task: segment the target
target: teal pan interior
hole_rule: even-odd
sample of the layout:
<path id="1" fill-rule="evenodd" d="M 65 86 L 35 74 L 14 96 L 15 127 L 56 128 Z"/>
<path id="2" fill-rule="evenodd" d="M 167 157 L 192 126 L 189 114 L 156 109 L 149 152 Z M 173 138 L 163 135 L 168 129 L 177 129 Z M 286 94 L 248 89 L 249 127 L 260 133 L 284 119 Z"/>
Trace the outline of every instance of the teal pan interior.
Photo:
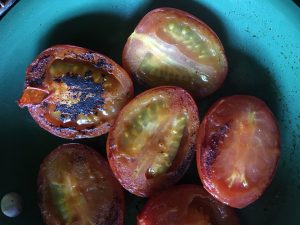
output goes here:
<path id="1" fill-rule="evenodd" d="M 15 191 L 23 197 L 23 211 L 17 218 L 9 218 L 0 213 L 0 225 L 34 225 L 43 224 L 37 204 L 36 179 L 41 161 L 48 153 L 59 145 L 70 141 L 58 138 L 46 132 L 37 125 L 26 110 L 22 110 L 15 104 L 22 92 L 25 70 L 39 52 L 54 44 L 72 44 L 88 48 L 107 55 L 121 64 L 121 53 L 127 38 L 144 14 L 152 9 L 164 6 L 174 7 L 192 13 L 212 27 L 223 42 L 229 62 L 229 74 L 222 88 L 210 97 L 198 102 L 201 115 L 218 97 L 234 94 L 247 94 L 254 95 L 264 100 L 275 114 L 281 130 L 281 156 L 277 172 L 271 185 L 259 200 L 247 207 L 237 211 L 243 225 L 299 225 L 300 201 L 300 69 L 300 8 L 291 0 L 265 0 L 259 1 L 230 0 L 226 1 L 194 0 L 126 0 L 64 0 L 41 1 L 37 0 L 20 0 L 0 21 L 0 98 L 1 108 L 0 113 L 1 123 L 0 135 L 1 141 L 0 152 L 0 198 L 8 192 Z M 135 217 L 144 204 L 145 200 L 126 193 L 126 210 L 125 225 L 135 224 Z M 104 155 L 106 135 L 102 137 L 77 141 L 93 147 Z M 194 164 L 180 183 L 200 183 Z"/>

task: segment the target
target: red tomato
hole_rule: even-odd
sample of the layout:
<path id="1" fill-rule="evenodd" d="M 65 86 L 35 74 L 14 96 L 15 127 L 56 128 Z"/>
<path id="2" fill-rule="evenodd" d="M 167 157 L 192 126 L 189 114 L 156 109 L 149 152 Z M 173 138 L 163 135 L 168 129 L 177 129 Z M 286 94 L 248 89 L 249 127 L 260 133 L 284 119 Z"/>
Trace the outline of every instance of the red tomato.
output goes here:
<path id="1" fill-rule="evenodd" d="M 114 177 L 107 162 L 102 157 L 102 156 L 90 148 L 86 146 L 78 144 L 66 144 L 60 146 L 46 157 L 40 168 L 38 180 L 39 203 L 41 211 L 45 224 L 50 225 L 76 224 L 81 225 L 95 224 L 112 225 L 123 225 L 124 203 L 124 194 L 121 186 Z"/>
<path id="2" fill-rule="evenodd" d="M 29 111 L 32 116 L 40 126 L 51 133 L 60 137 L 73 139 L 78 138 L 84 138 L 98 136 L 107 132 L 119 111 L 129 100 L 133 95 L 133 85 L 131 80 L 127 73 L 117 64 L 107 57 L 87 49 L 66 45 L 59 45 L 50 48 L 42 52 L 37 58 L 27 69 L 24 91 L 19 102 L 20 107 L 27 106 Z"/>
<path id="3" fill-rule="evenodd" d="M 176 182 L 181 178 L 187 169 L 194 155 L 196 138 L 199 123 L 197 107 L 191 96 L 184 90 L 178 87 L 165 86 L 149 90 L 137 96 L 122 109 L 109 133 L 107 144 L 107 154 L 110 165 L 115 175 L 124 188 L 136 195 L 146 197 L 157 191 L 167 187 Z"/>
<path id="4" fill-rule="evenodd" d="M 178 185 L 163 191 L 163 192 L 157 194 L 148 201 L 140 213 L 137 218 L 137 225 L 212 225 L 240 225 L 239 220 L 233 209 L 221 203 L 215 199 L 201 187 L 197 185 Z"/>
<path id="5" fill-rule="evenodd" d="M 130 73 L 136 77 L 138 81 L 151 87 L 165 85 L 169 85 L 180 86 L 189 91 L 195 96 L 204 97 L 214 92 L 223 82 L 227 74 L 227 61 L 222 44 L 217 36 L 211 28 L 199 19 L 186 12 L 177 9 L 169 8 L 158 8 L 145 15 L 129 38 L 125 46 L 122 59 L 124 68 Z"/>
<path id="6" fill-rule="evenodd" d="M 213 105 L 205 116 L 200 126 L 197 144 L 197 161 L 198 171 L 205 189 L 220 201 L 233 207 L 242 208 L 253 202 L 260 197 L 270 183 L 275 172 L 280 153 L 279 132 L 275 119 L 272 113 L 264 102 L 254 97 L 250 96 L 237 95 L 225 98 L 218 101 Z"/>

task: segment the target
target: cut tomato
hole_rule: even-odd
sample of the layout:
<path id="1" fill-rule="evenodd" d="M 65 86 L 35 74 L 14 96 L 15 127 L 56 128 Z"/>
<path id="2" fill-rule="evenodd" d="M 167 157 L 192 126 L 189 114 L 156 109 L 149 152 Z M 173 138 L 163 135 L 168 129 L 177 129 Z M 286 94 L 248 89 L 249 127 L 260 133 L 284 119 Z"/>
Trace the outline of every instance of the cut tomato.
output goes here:
<path id="1" fill-rule="evenodd" d="M 107 132 L 119 111 L 133 96 L 133 85 L 131 80 L 127 73 L 117 64 L 107 57 L 87 49 L 66 45 L 59 45 L 50 48 L 42 52 L 37 58 L 27 69 L 24 91 L 19 101 L 19 107 L 27 106 L 30 113 L 37 123 L 43 128 L 51 133 L 60 137 L 72 139 L 98 136 Z"/>
<path id="2" fill-rule="evenodd" d="M 220 87 L 224 80 L 227 74 L 227 61 L 222 44 L 217 36 L 211 28 L 199 19 L 186 12 L 177 9 L 169 8 L 158 8 L 145 15 L 129 38 L 125 46 L 122 59 L 124 68 L 131 74 L 135 76 L 139 82 L 151 87 L 166 85 L 170 85 L 179 86 L 189 91 L 195 96 L 204 97 L 212 93 Z"/>
<path id="3" fill-rule="evenodd" d="M 198 171 L 205 188 L 209 192 L 220 201 L 233 207 L 242 208 L 253 202 L 260 197 L 270 183 L 275 172 L 280 153 L 279 130 L 274 117 L 272 113 L 264 102 L 254 97 L 250 96 L 237 95 L 222 99 L 213 105 L 205 116 L 200 126 L 197 144 L 197 161 Z"/>
<path id="4" fill-rule="evenodd" d="M 38 179 L 39 204 L 44 221 L 47 225 L 70 224 L 95 225 L 93 224 L 113 225 L 123 225 L 124 203 L 124 194 L 121 186 L 115 178 L 112 173 L 107 162 L 98 153 L 86 146 L 78 144 L 66 144 L 60 146 L 46 157 L 41 166 Z"/>
<path id="5" fill-rule="evenodd" d="M 137 218 L 137 225 L 213 225 L 240 225 L 239 220 L 236 214 L 232 208 L 219 202 L 215 199 L 200 186 L 196 185 L 189 185 L 180 185 L 169 188 L 149 199 L 143 209 L 139 214 Z"/>
<path id="6" fill-rule="evenodd" d="M 178 87 L 163 86 L 149 90 L 137 96 L 122 109 L 109 133 L 107 144 L 107 153 L 109 162 L 113 172 L 125 189 L 139 196 L 148 196 L 157 191 L 167 187 L 176 182 L 181 178 L 187 169 L 194 155 L 195 147 L 196 135 L 199 124 L 198 113 L 197 107 L 191 96 L 184 90 Z"/>

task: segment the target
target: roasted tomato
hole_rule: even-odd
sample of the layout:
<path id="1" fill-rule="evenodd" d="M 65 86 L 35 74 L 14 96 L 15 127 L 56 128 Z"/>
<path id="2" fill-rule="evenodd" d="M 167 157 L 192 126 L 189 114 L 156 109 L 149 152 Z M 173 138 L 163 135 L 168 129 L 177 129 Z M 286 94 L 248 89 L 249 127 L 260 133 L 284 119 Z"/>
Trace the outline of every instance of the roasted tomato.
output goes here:
<path id="1" fill-rule="evenodd" d="M 280 153 L 279 130 L 274 117 L 272 113 L 263 101 L 251 96 L 238 95 L 224 98 L 220 100 L 213 105 L 205 116 L 200 126 L 197 144 L 197 161 L 198 171 L 205 189 L 220 201 L 233 207 L 242 208 L 253 202 L 260 197 L 271 181 L 276 169 Z"/>
<path id="2" fill-rule="evenodd" d="M 239 225 L 239 219 L 232 208 L 221 203 L 215 199 L 200 186 L 196 185 L 180 185 L 169 188 L 151 198 L 150 198 L 137 218 L 137 225 L 194 225 Z"/>
<path id="3" fill-rule="evenodd" d="M 131 79 L 123 69 L 109 58 L 90 50 L 78 47 L 66 45 L 58 45 L 50 48 L 42 52 L 32 64 L 27 68 L 26 75 L 25 85 L 23 93 L 19 103 L 21 107 L 27 106 L 29 111 L 32 116 L 40 126 L 51 133 L 60 137 L 72 139 L 98 136 L 108 131 L 116 116 L 119 111 L 129 100 L 133 95 L 133 87 Z"/>
<path id="4" fill-rule="evenodd" d="M 113 172 L 125 189 L 138 196 L 146 197 L 157 191 L 167 187 L 176 182 L 181 178 L 187 169 L 194 155 L 196 138 L 199 123 L 197 106 L 190 95 L 184 90 L 178 87 L 164 86 L 149 90 L 137 96 L 122 109 L 109 133 L 107 144 L 107 153 L 109 162 Z"/>
<path id="5" fill-rule="evenodd" d="M 173 85 L 182 87 L 190 92 L 195 96 L 204 97 L 214 92 L 223 82 L 227 74 L 227 62 L 222 44 L 215 33 L 203 22 L 197 18 L 183 11 L 171 8 L 159 8 L 148 13 L 140 22 L 129 38 L 125 46 L 123 53 L 123 65 L 125 69 L 136 77 L 138 81 L 149 86 Z"/>
<path id="6" fill-rule="evenodd" d="M 86 146 L 78 144 L 66 144 L 60 146 L 49 155 L 44 161 L 41 166 L 38 179 L 39 204 L 44 221 L 47 225 L 69 225 L 73 224 L 80 225 L 123 225 L 124 201 L 124 195 L 122 187 L 115 178 L 112 173 L 107 162 L 98 153 Z"/>

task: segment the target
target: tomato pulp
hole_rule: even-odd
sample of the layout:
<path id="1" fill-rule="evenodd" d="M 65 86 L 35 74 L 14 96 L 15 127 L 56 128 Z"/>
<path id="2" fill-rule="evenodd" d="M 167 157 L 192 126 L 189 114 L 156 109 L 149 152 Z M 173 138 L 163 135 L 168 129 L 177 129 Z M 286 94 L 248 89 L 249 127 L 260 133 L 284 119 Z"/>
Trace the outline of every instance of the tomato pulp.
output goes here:
<path id="1" fill-rule="evenodd" d="M 205 116 L 200 126 L 197 144 L 197 163 L 199 175 L 205 188 L 209 192 L 220 201 L 233 207 L 242 208 L 253 202 L 260 197 L 271 181 L 276 169 L 280 153 L 280 143 L 279 130 L 275 118 L 272 113 L 264 102 L 256 97 L 241 95 L 237 95 L 224 98 L 216 102 L 209 110 Z"/>
<path id="2" fill-rule="evenodd" d="M 227 74 L 227 61 L 221 41 L 219 39 L 212 29 L 202 21 L 188 13 L 177 9 L 169 8 L 158 8 L 145 15 L 129 38 L 124 48 L 122 59 L 124 68 L 131 74 L 135 76 L 139 82 L 151 87 L 166 85 L 170 85 L 179 86 L 187 90 L 196 97 L 204 97 L 211 94 L 221 86 Z"/>
<path id="3" fill-rule="evenodd" d="M 145 197 L 151 195 L 155 192 L 171 185 L 178 181 L 184 174 L 193 158 L 195 149 L 196 134 L 199 126 L 198 111 L 195 103 L 190 95 L 184 90 L 178 87 L 164 86 L 149 90 L 137 96 L 124 107 L 119 114 L 109 134 L 107 141 L 107 154 L 110 165 L 115 175 L 124 188 L 136 195 Z"/>
<path id="4" fill-rule="evenodd" d="M 109 129 L 119 111 L 133 96 L 133 85 L 131 80 L 127 73 L 117 64 L 107 57 L 87 49 L 68 45 L 58 45 L 45 50 L 37 58 L 27 69 L 26 74 L 25 87 L 21 98 L 18 103 L 22 107 L 26 106 L 32 116 L 39 125 L 51 133 L 60 137 L 72 139 L 94 137 L 106 133 Z"/>
<path id="5" fill-rule="evenodd" d="M 177 225 L 219 225 L 240 225 L 239 220 L 236 214 L 232 208 L 223 204 L 215 199 L 199 185 L 184 184 L 172 187 L 157 194 L 153 197 L 151 197 L 137 217 L 137 225 L 170 225 L 168 224 Z"/>
<path id="6" fill-rule="evenodd" d="M 39 203 L 44 222 L 48 225 L 69 224 L 88 225 L 86 224 L 123 225 L 124 203 L 124 196 L 122 188 L 113 175 L 107 162 L 98 153 L 86 146 L 78 144 L 66 144 L 60 146 L 46 157 L 40 168 L 38 179 L 38 183 Z"/>

